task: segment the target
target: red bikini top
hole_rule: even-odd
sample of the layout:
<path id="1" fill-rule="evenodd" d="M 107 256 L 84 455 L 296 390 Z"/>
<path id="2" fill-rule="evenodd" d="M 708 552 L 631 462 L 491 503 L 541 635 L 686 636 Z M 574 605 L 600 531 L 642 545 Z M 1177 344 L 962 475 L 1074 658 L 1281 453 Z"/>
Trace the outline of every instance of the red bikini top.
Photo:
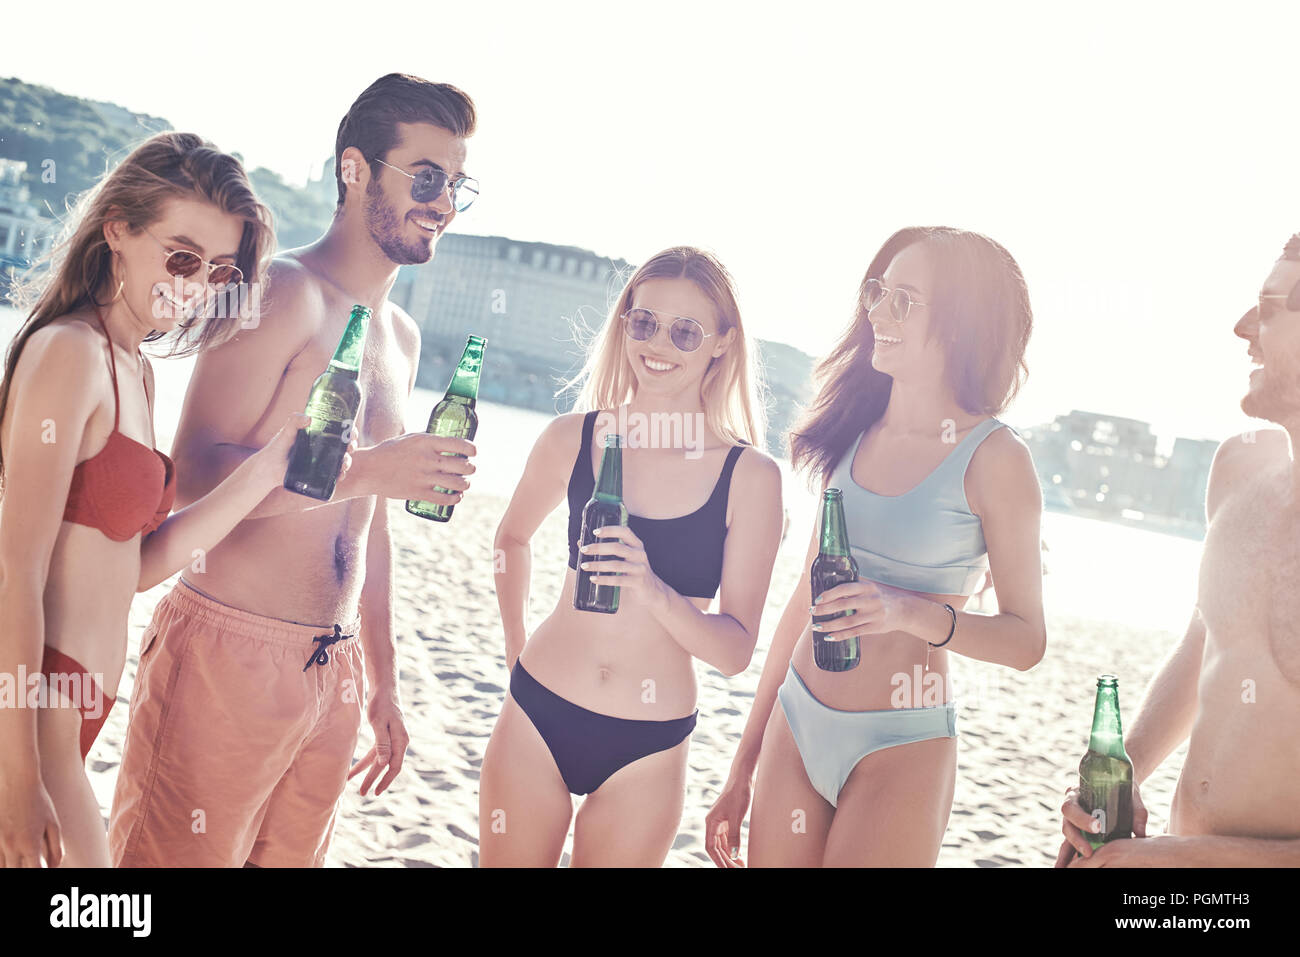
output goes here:
<path id="1" fill-rule="evenodd" d="M 64 521 L 96 528 L 113 541 L 127 541 L 139 533 L 147 535 L 156 530 L 170 513 L 175 499 L 175 466 L 168 456 L 126 436 L 118 430 L 120 407 L 113 345 L 110 337 L 109 352 L 115 399 L 114 427 L 103 450 L 75 467 L 63 516 Z M 96 308 L 96 318 L 107 336 L 102 317 Z M 146 399 L 152 419 L 152 407 L 145 380 Z"/>

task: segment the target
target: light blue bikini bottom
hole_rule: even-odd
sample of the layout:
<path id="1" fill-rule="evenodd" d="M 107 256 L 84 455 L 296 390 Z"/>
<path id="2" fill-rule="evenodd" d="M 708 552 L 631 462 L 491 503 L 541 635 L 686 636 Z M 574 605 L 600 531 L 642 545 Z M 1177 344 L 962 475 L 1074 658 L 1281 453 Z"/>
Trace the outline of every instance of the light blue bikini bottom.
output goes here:
<path id="1" fill-rule="evenodd" d="M 864 757 L 881 749 L 941 737 L 956 737 L 956 710 L 953 702 L 933 707 L 863 711 L 846 711 L 830 708 L 815 698 L 791 665 L 786 680 L 778 690 L 778 697 L 810 781 L 816 791 L 835 807 L 839 793 L 858 762 Z"/>

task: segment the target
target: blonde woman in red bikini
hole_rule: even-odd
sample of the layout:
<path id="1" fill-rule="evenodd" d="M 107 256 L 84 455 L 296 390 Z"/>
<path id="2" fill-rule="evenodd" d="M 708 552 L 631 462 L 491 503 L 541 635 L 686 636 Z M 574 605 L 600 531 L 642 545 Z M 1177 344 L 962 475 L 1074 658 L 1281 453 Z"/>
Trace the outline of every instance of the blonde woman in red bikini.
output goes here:
<path id="1" fill-rule="evenodd" d="M 192 134 L 164 133 L 147 140 L 84 197 L 39 284 L 33 308 L 8 350 L 0 392 L 0 677 L 17 693 L 0 697 L 0 866 L 109 866 L 106 831 L 83 764 L 114 700 L 127 655 L 127 621 L 133 595 L 160 583 L 217 542 L 282 479 L 292 438 L 307 416 L 293 416 L 277 436 L 207 497 L 170 517 L 176 481 L 171 460 L 153 445 L 153 373 L 139 345 L 171 335 L 172 354 L 188 354 L 224 340 L 247 318 L 233 307 L 241 283 L 259 283 L 274 246 L 269 213 L 255 198 L 240 162 Z"/>

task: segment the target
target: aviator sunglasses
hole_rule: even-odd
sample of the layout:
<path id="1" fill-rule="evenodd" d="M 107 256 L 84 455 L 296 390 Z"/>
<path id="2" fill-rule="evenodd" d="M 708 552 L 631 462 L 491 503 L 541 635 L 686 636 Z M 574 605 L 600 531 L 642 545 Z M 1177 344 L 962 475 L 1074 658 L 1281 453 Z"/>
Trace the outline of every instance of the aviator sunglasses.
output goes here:
<path id="1" fill-rule="evenodd" d="M 669 328 L 669 337 L 674 346 L 683 353 L 692 353 L 698 350 L 705 340 L 713 335 L 705 333 L 701 324 L 695 320 L 688 317 L 672 316 Z M 634 340 L 643 342 L 652 339 L 657 333 L 660 322 L 655 310 L 639 307 L 628 310 L 622 316 L 628 336 Z"/>
<path id="2" fill-rule="evenodd" d="M 238 284 L 243 278 L 242 270 L 232 264 L 219 264 L 206 261 L 197 253 L 191 250 L 171 248 L 161 241 L 146 227 L 145 231 L 166 251 L 165 267 L 168 273 L 174 277 L 187 279 L 193 277 L 203 265 L 207 267 L 206 283 L 217 286 Z"/>
<path id="3" fill-rule="evenodd" d="M 1268 305 L 1269 301 L 1279 300 L 1285 303 L 1286 311 L 1300 311 L 1300 282 L 1288 294 L 1260 294 L 1258 314 L 1260 319 L 1268 319 L 1274 314 L 1275 308 Z"/>
<path id="4" fill-rule="evenodd" d="M 411 179 L 411 198 L 418 203 L 429 203 L 437 199 L 450 184 L 453 208 L 458 212 L 463 212 L 469 208 L 478 196 L 479 184 L 477 180 L 463 175 L 453 180 L 446 171 L 435 167 L 422 167 L 418 173 L 412 174 L 381 159 L 376 159 L 380 164 L 394 170 Z"/>
<path id="5" fill-rule="evenodd" d="M 925 303 L 912 299 L 907 290 L 902 288 L 889 289 L 876 279 L 868 279 L 864 286 L 864 303 L 869 314 L 881 303 L 888 299 L 890 312 L 893 319 L 901 323 L 906 320 L 913 306 L 925 306 Z"/>

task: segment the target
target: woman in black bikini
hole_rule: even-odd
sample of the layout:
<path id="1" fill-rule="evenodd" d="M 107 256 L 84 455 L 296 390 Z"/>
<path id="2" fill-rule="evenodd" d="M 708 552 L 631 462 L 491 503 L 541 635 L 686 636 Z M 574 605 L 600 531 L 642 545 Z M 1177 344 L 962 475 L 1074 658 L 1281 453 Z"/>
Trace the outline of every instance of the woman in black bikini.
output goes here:
<path id="1" fill-rule="evenodd" d="M 480 784 L 480 865 L 558 865 L 573 814 L 572 794 L 587 794 L 576 816 L 572 857 L 573 866 L 661 866 L 671 846 L 683 808 L 688 740 L 696 721 L 695 657 L 731 676 L 748 667 L 782 530 L 781 479 L 776 463 L 754 447 L 762 434 L 761 411 L 751 392 L 747 346 L 730 278 L 716 258 L 689 247 L 664 250 L 638 269 L 620 296 L 586 365 L 578 412 L 555 418 L 536 442 L 495 538 L 501 564 L 497 584 L 511 685 L 484 758 Z M 531 537 L 568 495 L 570 563 L 556 608 L 530 637 L 526 634 Z M 624 430 L 623 492 L 630 524 L 600 533 L 620 540 L 578 549 L 580 514 L 593 489 L 606 434 Z M 577 566 L 604 556 L 620 557 L 619 576 L 596 579 L 622 588 L 619 611 L 612 615 L 576 611 L 572 604 Z M 721 586 L 718 613 L 707 612 Z"/>

